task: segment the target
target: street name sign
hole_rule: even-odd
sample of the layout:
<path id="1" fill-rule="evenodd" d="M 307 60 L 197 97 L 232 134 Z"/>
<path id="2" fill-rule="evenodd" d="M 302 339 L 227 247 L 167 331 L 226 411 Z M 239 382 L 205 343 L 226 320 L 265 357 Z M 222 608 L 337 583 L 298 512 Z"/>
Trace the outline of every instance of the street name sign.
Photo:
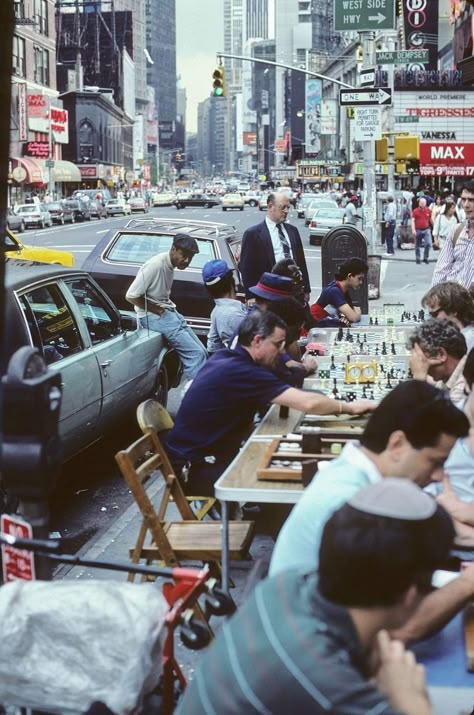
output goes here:
<path id="1" fill-rule="evenodd" d="M 334 29 L 339 32 L 356 31 L 367 31 L 385 29 L 395 29 L 395 0 L 334 0 Z"/>
<path id="2" fill-rule="evenodd" d="M 429 62 L 429 50 L 403 50 L 401 51 L 380 51 L 376 52 L 376 64 L 396 64 L 425 63 Z"/>
<path id="3" fill-rule="evenodd" d="M 375 68 L 369 68 L 360 70 L 359 80 L 361 87 L 374 87 L 375 83 Z"/>
<path id="4" fill-rule="evenodd" d="M 356 107 L 355 112 L 355 130 L 354 137 L 356 141 L 370 141 L 382 139 L 381 107 Z"/>
<path id="5" fill-rule="evenodd" d="M 392 88 L 361 88 L 355 90 L 341 89 L 339 97 L 340 105 L 343 106 L 367 106 L 390 105 L 392 104 Z"/>
<path id="6" fill-rule="evenodd" d="M 45 162 L 45 166 L 48 168 L 54 168 L 55 163 L 54 160 L 46 160 Z"/>

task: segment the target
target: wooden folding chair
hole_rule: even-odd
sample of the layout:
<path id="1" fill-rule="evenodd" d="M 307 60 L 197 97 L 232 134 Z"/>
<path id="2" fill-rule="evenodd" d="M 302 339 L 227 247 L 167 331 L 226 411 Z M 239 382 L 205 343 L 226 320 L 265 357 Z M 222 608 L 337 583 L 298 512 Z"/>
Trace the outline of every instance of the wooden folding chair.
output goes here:
<path id="1" fill-rule="evenodd" d="M 199 521 L 192 511 L 157 435 L 152 429 L 148 429 L 143 436 L 126 449 L 118 452 L 114 457 L 138 505 L 143 517 L 142 523 L 135 546 L 130 550 L 132 563 L 138 563 L 142 558 L 148 562 L 159 561 L 165 565 L 172 567 L 180 565 L 182 561 L 200 561 L 208 563 L 213 573 L 220 573 L 220 564 L 222 557 L 222 526 L 220 521 Z M 250 559 L 249 550 L 254 531 L 254 521 L 232 521 L 229 525 L 229 555 L 231 560 L 243 560 Z M 164 493 L 157 512 L 147 493 L 144 482 L 158 470 L 162 471 L 165 483 Z M 165 521 L 166 511 L 171 497 L 175 500 L 182 521 Z M 149 531 L 151 537 L 150 544 L 144 545 Z M 129 581 L 133 581 L 135 576 L 129 575 Z"/>
<path id="2" fill-rule="evenodd" d="M 138 405 L 136 412 L 137 421 L 139 426 L 144 434 L 148 428 L 154 429 L 159 437 L 162 432 L 169 430 L 173 427 L 174 423 L 172 417 L 163 405 L 154 399 L 147 399 Z M 190 504 L 195 503 L 201 504 L 200 508 L 194 512 L 198 520 L 202 520 L 214 507 L 216 503 L 215 497 L 197 496 L 184 496 Z"/>

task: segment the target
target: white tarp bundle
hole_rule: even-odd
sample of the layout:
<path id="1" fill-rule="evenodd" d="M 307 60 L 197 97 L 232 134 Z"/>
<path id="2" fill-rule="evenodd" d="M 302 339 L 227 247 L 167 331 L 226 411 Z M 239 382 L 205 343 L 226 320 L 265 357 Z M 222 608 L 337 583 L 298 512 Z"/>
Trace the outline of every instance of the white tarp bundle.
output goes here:
<path id="1" fill-rule="evenodd" d="M 165 634 L 164 621 L 169 606 L 157 585 L 122 583 L 104 581 L 74 582 L 28 582 L 16 581 L 0 587 L 0 704 L 15 705 L 66 714 L 84 713 L 94 701 L 101 701 L 118 715 L 126 715 L 139 705 L 144 694 L 151 691 L 159 680 L 162 670 L 162 651 Z"/>

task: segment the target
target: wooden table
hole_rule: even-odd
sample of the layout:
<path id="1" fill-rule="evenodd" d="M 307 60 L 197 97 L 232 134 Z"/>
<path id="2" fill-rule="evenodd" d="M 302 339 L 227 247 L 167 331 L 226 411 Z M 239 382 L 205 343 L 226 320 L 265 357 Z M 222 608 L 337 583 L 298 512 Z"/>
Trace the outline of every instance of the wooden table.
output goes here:
<path id="1" fill-rule="evenodd" d="M 270 437 L 264 438 L 260 437 L 251 437 L 244 447 L 215 484 L 215 493 L 222 506 L 222 580 L 224 589 L 228 591 L 229 585 L 229 517 L 228 502 L 250 502 L 289 504 L 295 504 L 300 498 L 304 488 L 302 483 L 285 481 L 285 482 L 258 480 L 256 474 L 257 467 L 271 441 Z M 285 433 L 280 431 L 280 435 Z"/>

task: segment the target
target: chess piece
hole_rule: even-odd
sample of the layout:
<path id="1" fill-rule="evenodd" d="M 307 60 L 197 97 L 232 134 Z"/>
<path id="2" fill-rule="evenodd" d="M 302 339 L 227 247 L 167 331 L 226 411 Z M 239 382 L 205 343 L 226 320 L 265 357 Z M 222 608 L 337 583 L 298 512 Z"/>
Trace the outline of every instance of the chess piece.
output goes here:
<path id="1" fill-rule="evenodd" d="M 369 319 L 369 324 L 372 325 L 373 325 L 373 319 L 371 316 Z"/>
<path id="2" fill-rule="evenodd" d="M 376 316 L 375 321 L 375 325 L 376 325 L 380 324 L 378 323 L 378 319 Z"/>
<path id="3" fill-rule="evenodd" d="M 394 355 L 396 355 L 395 343 L 392 342 L 391 345 L 391 353 Z"/>

